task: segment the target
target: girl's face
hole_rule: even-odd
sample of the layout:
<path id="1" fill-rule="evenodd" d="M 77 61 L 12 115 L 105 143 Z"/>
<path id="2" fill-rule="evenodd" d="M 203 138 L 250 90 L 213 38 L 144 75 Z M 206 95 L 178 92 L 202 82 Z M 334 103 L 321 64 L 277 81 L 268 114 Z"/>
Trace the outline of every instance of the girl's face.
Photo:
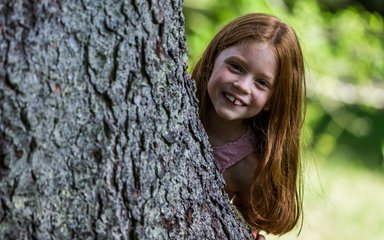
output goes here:
<path id="1" fill-rule="evenodd" d="M 268 102 L 271 96 L 277 72 L 277 63 L 272 48 L 266 43 L 253 40 L 248 40 L 223 50 L 216 58 L 212 72 L 208 82 L 207 89 L 211 101 L 218 116 L 223 119 L 229 121 L 247 119 L 255 116 L 263 110 L 269 110 Z"/>

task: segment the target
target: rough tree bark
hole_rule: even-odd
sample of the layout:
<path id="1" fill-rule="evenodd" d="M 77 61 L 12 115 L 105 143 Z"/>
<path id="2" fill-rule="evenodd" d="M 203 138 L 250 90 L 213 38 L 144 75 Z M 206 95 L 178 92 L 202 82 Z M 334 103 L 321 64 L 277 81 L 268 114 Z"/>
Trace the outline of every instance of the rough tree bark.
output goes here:
<path id="1" fill-rule="evenodd" d="M 1 0 L 0 5 L 0 181 L 0 239 L 246 239 L 250 235 L 234 213 L 222 188 L 223 181 L 211 158 L 206 135 L 197 117 L 194 82 L 188 78 L 182 1 L 103 0 L 62 1 L 44 0 Z"/>

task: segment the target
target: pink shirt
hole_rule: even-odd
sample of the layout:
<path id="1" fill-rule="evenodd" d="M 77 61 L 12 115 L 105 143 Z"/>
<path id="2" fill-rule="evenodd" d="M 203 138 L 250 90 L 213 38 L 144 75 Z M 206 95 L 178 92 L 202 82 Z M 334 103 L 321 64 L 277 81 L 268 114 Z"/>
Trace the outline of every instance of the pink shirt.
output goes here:
<path id="1" fill-rule="evenodd" d="M 226 169 L 235 164 L 250 154 L 251 152 L 256 151 L 256 143 L 255 138 L 250 128 L 247 132 L 238 139 L 232 142 L 230 142 L 220 146 L 212 146 L 213 151 L 212 153 L 221 173 L 223 173 Z"/>

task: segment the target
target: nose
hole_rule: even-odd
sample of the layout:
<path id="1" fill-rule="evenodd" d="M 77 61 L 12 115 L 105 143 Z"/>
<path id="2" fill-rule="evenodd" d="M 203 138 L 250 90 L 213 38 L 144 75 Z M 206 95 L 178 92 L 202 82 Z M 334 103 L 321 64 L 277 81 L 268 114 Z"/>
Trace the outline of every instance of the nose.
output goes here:
<path id="1" fill-rule="evenodd" d="M 241 92 L 241 93 L 248 94 L 248 95 L 251 94 L 251 87 L 253 83 L 253 78 L 249 76 L 245 76 L 241 78 L 237 80 L 236 79 L 233 83 L 233 86 Z"/>

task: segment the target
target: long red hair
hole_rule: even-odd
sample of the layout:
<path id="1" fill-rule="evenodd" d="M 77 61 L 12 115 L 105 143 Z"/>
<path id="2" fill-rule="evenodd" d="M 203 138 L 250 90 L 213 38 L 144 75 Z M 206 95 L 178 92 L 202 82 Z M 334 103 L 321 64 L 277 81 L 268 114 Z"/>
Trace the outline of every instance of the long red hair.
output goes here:
<path id="1" fill-rule="evenodd" d="M 297 36 L 292 28 L 275 17 L 267 14 L 254 13 L 239 17 L 225 26 L 216 34 L 195 66 L 192 73 L 192 77 L 197 83 L 197 96 L 199 100 L 199 112 L 201 121 L 205 125 L 207 113 L 213 107 L 207 92 L 207 83 L 211 75 L 215 60 L 219 53 L 225 49 L 249 39 L 269 43 L 273 50 L 278 63 L 278 72 L 270 101 L 270 110 L 259 114 L 253 118 L 249 119 L 250 125 L 258 139 L 259 156 L 260 156 L 257 172 L 255 174 L 251 190 L 250 208 L 246 210 L 240 210 L 249 224 L 257 228 L 273 234 L 283 234 L 294 228 L 302 215 L 302 193 L 300 157 L 300 134 L 304 119 L 306 92 L 305 75 L 302 51 Z"/>

